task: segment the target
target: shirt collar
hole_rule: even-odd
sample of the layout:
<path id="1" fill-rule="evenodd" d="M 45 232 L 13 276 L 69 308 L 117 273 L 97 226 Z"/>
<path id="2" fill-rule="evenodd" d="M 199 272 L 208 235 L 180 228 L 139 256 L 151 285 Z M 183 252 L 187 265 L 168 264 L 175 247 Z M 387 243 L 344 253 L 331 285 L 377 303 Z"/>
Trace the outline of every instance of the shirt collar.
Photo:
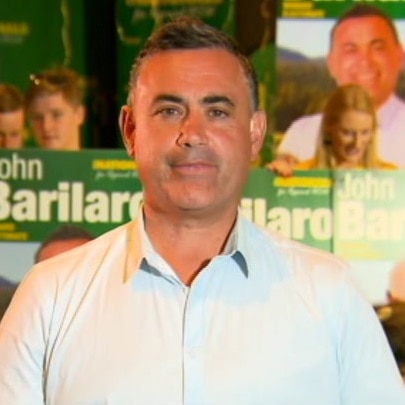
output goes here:
<path id="1" fill-rule="evenodd" d="M 392 119 L 394 115 L 395 115 L 397 111 L 396 111 L 400 106 L 399 100 L 397 96 L 393 95 L 391 95 L 385 103 L 379 108 L 377 112 L 379 125 L 382 130 L 391 124 Z"/>
<path id="2" fill-rule="evenodd" d="M 124 282 L 127 282 L 141 266 L 142 261 L 144 258 L 143 250 L 144 251 L 142 243 L 143 243 L 142 233 L 144 233 L 144 224 L 142 212 L 140 208 L 138 217 L 130 222 L 128 226 L 126 245 L 126 253 L 127 251 L 124 273 Z"/>
<path id="3" fill-rule="evenodd" d="M 130 222 L 128 226 L 127 243 L 127 253 L 124 274 L 124 282 L 127 282 L 141 266 L 143 261 L 149 253 L 156 253 L 145 231 L 142 206 L 139 208 L 137 218 Z M 248 268 L 249 246 L 245 231 L 244 220 L 240 212 L 238 212 L 237 220 L 224 248 L 222 255 L 227 255 L 233 258 L 247 278 L 248 275 Z"/>

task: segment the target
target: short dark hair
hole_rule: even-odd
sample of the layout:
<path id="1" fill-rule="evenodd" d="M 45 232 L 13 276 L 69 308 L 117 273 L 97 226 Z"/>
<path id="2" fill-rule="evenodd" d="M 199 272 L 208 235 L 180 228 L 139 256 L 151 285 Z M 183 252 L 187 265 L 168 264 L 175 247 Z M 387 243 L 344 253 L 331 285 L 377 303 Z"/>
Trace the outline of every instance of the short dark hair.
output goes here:
<path id="1" fill-rule="evenodd" d="M 391 18 L 382 10 L 376 6 L 365 3 L 358 3 L 351 7 L 342 14 L 336 21 L 330 33 L 330 44 L 332 45 L 334 37 L 336 30 L 341 23 L 345 21 L 353 18 L 372 17 L 376 17 L 380 18 L 386 22 L 392 33 L 396 43 L 400 42 L 397 30 Z"/>
<path id="2" fill-rule="evenodd" d="M 94 235 L 87 230 L 80 226 L 71 224 L 65 224 L 60 226 L 50 233 L 46 238 L 41 244 L 37 250 L 34 256 L 35 264 L 39 261 L 40 254 L 45 247 L 51 243 L 59 241 L 63 241 L 79 239 L 91 240 L 94 239 Z"/>
<path id="3" fill-rule="evenodd" d="M 186 50 L 210 48 L 224 49 L 235 55 L 240 62 L 248 81 L 251 97 L 252 105 L 255 111 L 258 109 L 258 84 L 256 74 L 252 65 L 247 57 L 243 53 L 234 39 L 228 36 L 223 32 L 205 23 L 196 17 L 186 16 L 182 16 L 159 27 L 147 40 L 144 47 L 138 55 L 131 69 L 129 87 L 130 91 L 136 86 L 136 82 L 140 67 L 145 59 L 152 55 L 162 51 L 179 49 Z"/>
<path id="4" fill-rule="evenodd" d="M 67 102 L 74 106 L 83 105 L 85 84 L 84 79 L 75 71 L 65 67 L 55 68 L 47 69 L 39 73 L 30 75 L 30 83 L 26 93 L 26 106 L 29 107 L 34 99 L 41 96 L 61 93 Z"/>
<path id="5" fill-rule="evenodd" d="M 0 113 L 12 112 L 24 109 L 24 98 L 23 94 L 16 86 L 9 84 L 0 84 Z"/>

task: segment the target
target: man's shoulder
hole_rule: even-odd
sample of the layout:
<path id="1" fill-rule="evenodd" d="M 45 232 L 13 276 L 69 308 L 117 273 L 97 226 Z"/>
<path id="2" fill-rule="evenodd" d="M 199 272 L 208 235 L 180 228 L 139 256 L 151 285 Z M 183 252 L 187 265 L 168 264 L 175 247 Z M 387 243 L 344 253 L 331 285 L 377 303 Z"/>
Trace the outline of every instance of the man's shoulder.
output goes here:
<path id="1" fill-rule="evenodd" d="M 405 110 L 405 100 L 397 96 L 393 96 L 391 100 L 392 104 L 398 106 L 398 108 Z"/>
<path id="2" fill-rule="evenodd" d="M 256 235 L 262 234 L 256 237 L 256 241 L 260 240 L 256 247 L 259 251 L 268 252 L 272 255 L 276 256 L 278 262 L 285 271 L 292 274 L 305 273 L 311 275 L 315 275 L 319 273 L 324 275 L 331 274 L 340 277 L 341 272 L 345 272 L 348 268 L 347 262 L 341 259 L 332 253 L 309 245 L 305 243 L 288 238 L 272 230 L 252 224 L 251 226 L 255 229 Z"/>
<path id="3" fill-rule="evenodd" d="M 111 230 L 82 245 L 35 264 L 28 274 L 28 276 L 37 277 L 44 279 L 53 280 L 59 284 L 64 282 L 63 280 L 90 276 L 93 276 L 96 269 L 100 268 L 104 262 L 108 261 L 113 256 L 117 256 L 121 255 L 125 252 L 128 230 L 130 223 L 126 223 Z"/>

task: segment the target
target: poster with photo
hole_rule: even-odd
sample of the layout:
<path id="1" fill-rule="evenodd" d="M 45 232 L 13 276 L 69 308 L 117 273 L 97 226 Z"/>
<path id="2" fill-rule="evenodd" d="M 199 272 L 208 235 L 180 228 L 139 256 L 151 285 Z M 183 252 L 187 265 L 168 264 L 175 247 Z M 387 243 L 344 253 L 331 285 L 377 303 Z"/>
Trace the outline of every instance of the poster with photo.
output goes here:
<path id="1" fill-rule="evenodd" d="M 362 86 L 372 98 L 377 115 L 379 127 L 379 154 L 383 160 L 393 163 L 401 168 L 405 168 L 405 87 L 404 60 L 405 28 L 405 4 L 401 1 L 392 2 L 378 0 L 363 2 L 352 0 L 306 1 L 279 0 L 276 28 L 277 60 L 276 69 L 277 95 L 275 116 L 276 120 L 277 150 L 294 156 L 300 161 L 312 158 L 322 118 L 322 112 L 326 102 L 336 87 L 352 83 Z"/>
<path id="2" fill-rule="evenodd" d="M 350 262 L 354 276 L 370 300 L 375 303 L 384 303 L 392 269 L 405 258 L 405 187 L 405 170 L 372 171 L 368 170 L 302 170 L 289 177 L 278 176 L 264 168 L 252 168 L 240 202 L 240 212 L 259 226 L 283 236 L 332 253 Z M 143 199 L 143 190 L 134 161 L 128 157 L 125 150 L 90 149 L 74 152 L 33 149 L 19 150 L 0 149 L 0 256 L 2 260 L 0 268 L 0 277 L 16 284 L 23 277 L 32 265 L 35 252 L 42 241 L 53 231 L 63 224 L 72 224 L 82 227 L 95 236 L 99 235 L 130 220 L 137 215 Z"/>

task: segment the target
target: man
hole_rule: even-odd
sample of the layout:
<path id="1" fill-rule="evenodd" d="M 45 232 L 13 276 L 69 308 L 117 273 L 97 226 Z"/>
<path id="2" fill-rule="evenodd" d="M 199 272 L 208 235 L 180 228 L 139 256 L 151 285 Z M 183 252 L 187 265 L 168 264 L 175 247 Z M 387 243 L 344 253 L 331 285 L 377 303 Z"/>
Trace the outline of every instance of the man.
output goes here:
<path id="1" fill-rule="evenodd" d="M 43 71 L 36 75 L 30 75 L 31 82 L 26 94 L 26 103 L 28 115 L 37 144 L 42 148 L 47 149 L 73 151 L 81 149 L 81 127 L 84 121 L 85 115 L 85 108 L 83 102 L 84 92 L 82 79 L 75 71 L 65 68 L 56 68 Z"/>
<path id="2" fill-rule="evenodd" d="M 369 4 L 357 4 L 351 8 L 337 20 L 331 33 L 331 43 L 327 61 L 328 68 L 333 78 L 339 86 L 352 83 L 362 85 L 372 97 L 378 113 L 378 119 L 380 127 L 380 143 L 379 152 L 382 159 L 393 163 L 400 167 L 405 169 L 405 103 L 395 95 L 395 91 L 398 79 L 404 63 L 404 52 L 393 22 L 379 9 Z M 321 113 L 309 116 L 304 116 L 296 121 L 288 128 L 278 149 L 278 159 L 268 167 L 284 174 L 289 174 L 291 167 L 298 161 L 310 159 L 314 156 L 316 143 L 321 120 Z"/>
<path id="3" fill-rule="evenodd" d="M 257 82 L 250 64 L 232 41 L 219 31 L 191 18 L 184 18 L 161 26 L 146 43 L 132 68 L 128 105 L 123 107 L 120 121 L 127 151 L 136 160 L 144 189 L 144 203 L 138 218 L 78 248 L 74 254 L 62 255 L 36 265 L 20 287 L 0 329 L 0 403 L 69 404 L 108 403 L 126 405 L 230 404 L 234 405 L 267 404 L 405 404 L 405 391 L 387 342 L 374 311 L 348 280 L 346 265 L 328 253 L 273 236 L 255 226 L 238 213 L 238 206 L 251 163 L 259 152 L 266 128 L 265 113 L 258 110 Z"/>
<path id="4" fill-rule="evenodd" d="M 24 132 L 25 126 L 24 103 L 24 99 L 23 95 L 17 87 L 7 84 L 0 84 L 0 148 L 9 148 L 18 149 L 24 147 Z"/>
<path id="5" fill-rule="evenodd" d="M 92 234 L 82 227 L 72 224 L 64 224 L 59 227 L 49 234 L 47 238 L 42 242 L 35 254 L 35 263 L 42 261 L 86 243 L 95 238 Z"/>

